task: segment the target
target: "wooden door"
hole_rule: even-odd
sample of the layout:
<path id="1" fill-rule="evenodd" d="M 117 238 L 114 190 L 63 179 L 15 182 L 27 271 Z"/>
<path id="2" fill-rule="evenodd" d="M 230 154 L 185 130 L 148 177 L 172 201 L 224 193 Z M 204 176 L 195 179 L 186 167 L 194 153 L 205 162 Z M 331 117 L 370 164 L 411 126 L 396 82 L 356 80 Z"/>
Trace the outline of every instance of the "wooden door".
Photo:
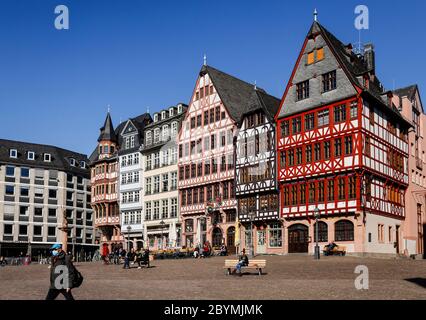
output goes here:
<path id="1" fill-rule="evenodd" d="M 289 253 L 308 253 L 309 240 L 308 231 L 308 227 L 305 226 L 300 224 L 297 224 L 292 226 L 288 228 L 289 246 Z"/>

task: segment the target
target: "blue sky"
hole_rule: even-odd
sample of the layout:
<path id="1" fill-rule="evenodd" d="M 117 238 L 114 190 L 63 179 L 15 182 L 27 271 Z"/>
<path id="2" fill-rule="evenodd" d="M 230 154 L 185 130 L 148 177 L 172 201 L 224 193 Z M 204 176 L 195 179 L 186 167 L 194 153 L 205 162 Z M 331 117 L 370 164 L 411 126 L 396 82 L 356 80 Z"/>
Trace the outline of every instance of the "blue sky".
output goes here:
<path id="1" fill-rule="evenodd" d="M 188 0 L 162 1 L 124 0 L 120 1 L 98 0 L 0 0 L 0 138 L 55 145 L 88 154 L 93 150 L 109 104 L 114 124 L 145 112 L 148 106 L 152 113 L 180 102 L 188 103 L 205 53 L 209 64 L 249 82 L 257 81 L 258 85 L 277 97 L 281 98 L 305 36 L 313 20 L 313 9 L 318 8 L 320 22 L 345 43 L 358 42 L 358 32 L 354 27 L 354 7 L 359 4 L 366 4 L 370 11 L 370 30 L 362 31 L 362 42 L 373 42 L 376 47 L 377 74 L 388 89 L 419 83 L 421 91 L 426 89 L 424 53 L 426 48 L 422 21 L 426 11 L 426 2 L 422 0 L 388 1 L 316 0 L 293 1 L 267 0 L 263 1 L 235 0 L 196 1 Z M 54 8 L 62 3 L 70 9 L 70 30 L 57 31 L 54 27 Z"/>

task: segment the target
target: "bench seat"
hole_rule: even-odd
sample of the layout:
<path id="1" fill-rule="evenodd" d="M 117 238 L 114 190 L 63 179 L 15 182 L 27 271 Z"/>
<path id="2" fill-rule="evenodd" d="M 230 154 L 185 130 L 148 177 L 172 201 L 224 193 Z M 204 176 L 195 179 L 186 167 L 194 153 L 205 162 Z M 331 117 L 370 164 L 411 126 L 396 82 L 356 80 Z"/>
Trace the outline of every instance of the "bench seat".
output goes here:
<path id="1" fill-rule="evenodd" d="M 253 269 L 257 270 L 259 275 L 261 276 L 262 274 L 262 270 L 267 267 L 266 266 L 266 260 L 249 260 L 249 264 L 248 266 L 244 266 L 240 269 Z M 225 264 L 224 269 L 228 270 L 227 271 L 227 275 L 230 275 L 235 268 L 239 261 L 240 260 L 225 260 Z"/>

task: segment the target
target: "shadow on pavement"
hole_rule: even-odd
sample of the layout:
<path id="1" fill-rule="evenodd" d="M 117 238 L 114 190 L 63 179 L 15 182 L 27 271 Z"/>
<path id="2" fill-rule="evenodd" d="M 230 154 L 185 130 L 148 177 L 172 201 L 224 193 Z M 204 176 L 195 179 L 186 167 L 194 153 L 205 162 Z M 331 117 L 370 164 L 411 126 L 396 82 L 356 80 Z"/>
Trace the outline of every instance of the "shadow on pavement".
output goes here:
<path id="1" fill-rule="evenodd" d="M 415 284 L 424 288 L 426 288 L 426 279 L 424 278 L 412 278 L 410 279 L 406 279 L 404 280 Z"/>

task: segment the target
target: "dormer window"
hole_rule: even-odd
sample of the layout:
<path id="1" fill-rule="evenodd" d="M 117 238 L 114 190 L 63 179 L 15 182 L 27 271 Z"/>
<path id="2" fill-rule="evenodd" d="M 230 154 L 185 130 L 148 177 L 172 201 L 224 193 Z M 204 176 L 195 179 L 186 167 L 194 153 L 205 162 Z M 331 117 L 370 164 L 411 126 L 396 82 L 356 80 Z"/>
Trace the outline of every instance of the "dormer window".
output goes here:
<path id="1" fill-rule="evenodd" d="M 71 158 L 70 161 L 70 165 L 74 167 L 76 166 L 76 160 L 73 158 Z"/>
<path id="2" fill-rule="evenodd" d="M 161 116 L 162 120 L 166 119 L 166 111 L 162 111 L 162 115 Z"/>
<path id="3" fill-rule="evenodd" d="M 158 114 L 155 114 L 154 117 L 154 122 L 158 122 Z"/>
<path id="4" fill-rule="evenodd" d="M 10 158 L 14 158 L 16 159 L 18 155 L 18 153 L 16 149 L 10 149 L 9 153 L 10 157 Z"/>
<path id="5" fill-rule="evenodd" d="M 27 160 L 35 160 L 35 152 L 31 151 L 30 150 L 27 154 Z"/>
<path id="6" fill-rule="evenodd" d="M 174 110 L 175 109 L 171 108 L 169 110 L 169 116 L 172 117 L 174 112 Z"/>
<path id="7" fill-rule="evenodd" d="M 150 131 L 149 130 L 146 134 L 146 145 L 151 145 L 152 143 L 152 132 Z"/>
<path id="8" fill-rule="evenodd" d="M 182 105 L 178 105 L 178 114 L 182 113 L 183 109 Z"/>
<path id="9" fill-rule="evenodd" d="M 86 162 L 85 161 L 81 161 L 80 163 L 80 167 L 84 169 L 86 169 Z"/>
<path id="10" fill-rule="evenodd" d="M 51 154 L 45 153 L 44 156 L 44 162 L 51 162 Z"/>

